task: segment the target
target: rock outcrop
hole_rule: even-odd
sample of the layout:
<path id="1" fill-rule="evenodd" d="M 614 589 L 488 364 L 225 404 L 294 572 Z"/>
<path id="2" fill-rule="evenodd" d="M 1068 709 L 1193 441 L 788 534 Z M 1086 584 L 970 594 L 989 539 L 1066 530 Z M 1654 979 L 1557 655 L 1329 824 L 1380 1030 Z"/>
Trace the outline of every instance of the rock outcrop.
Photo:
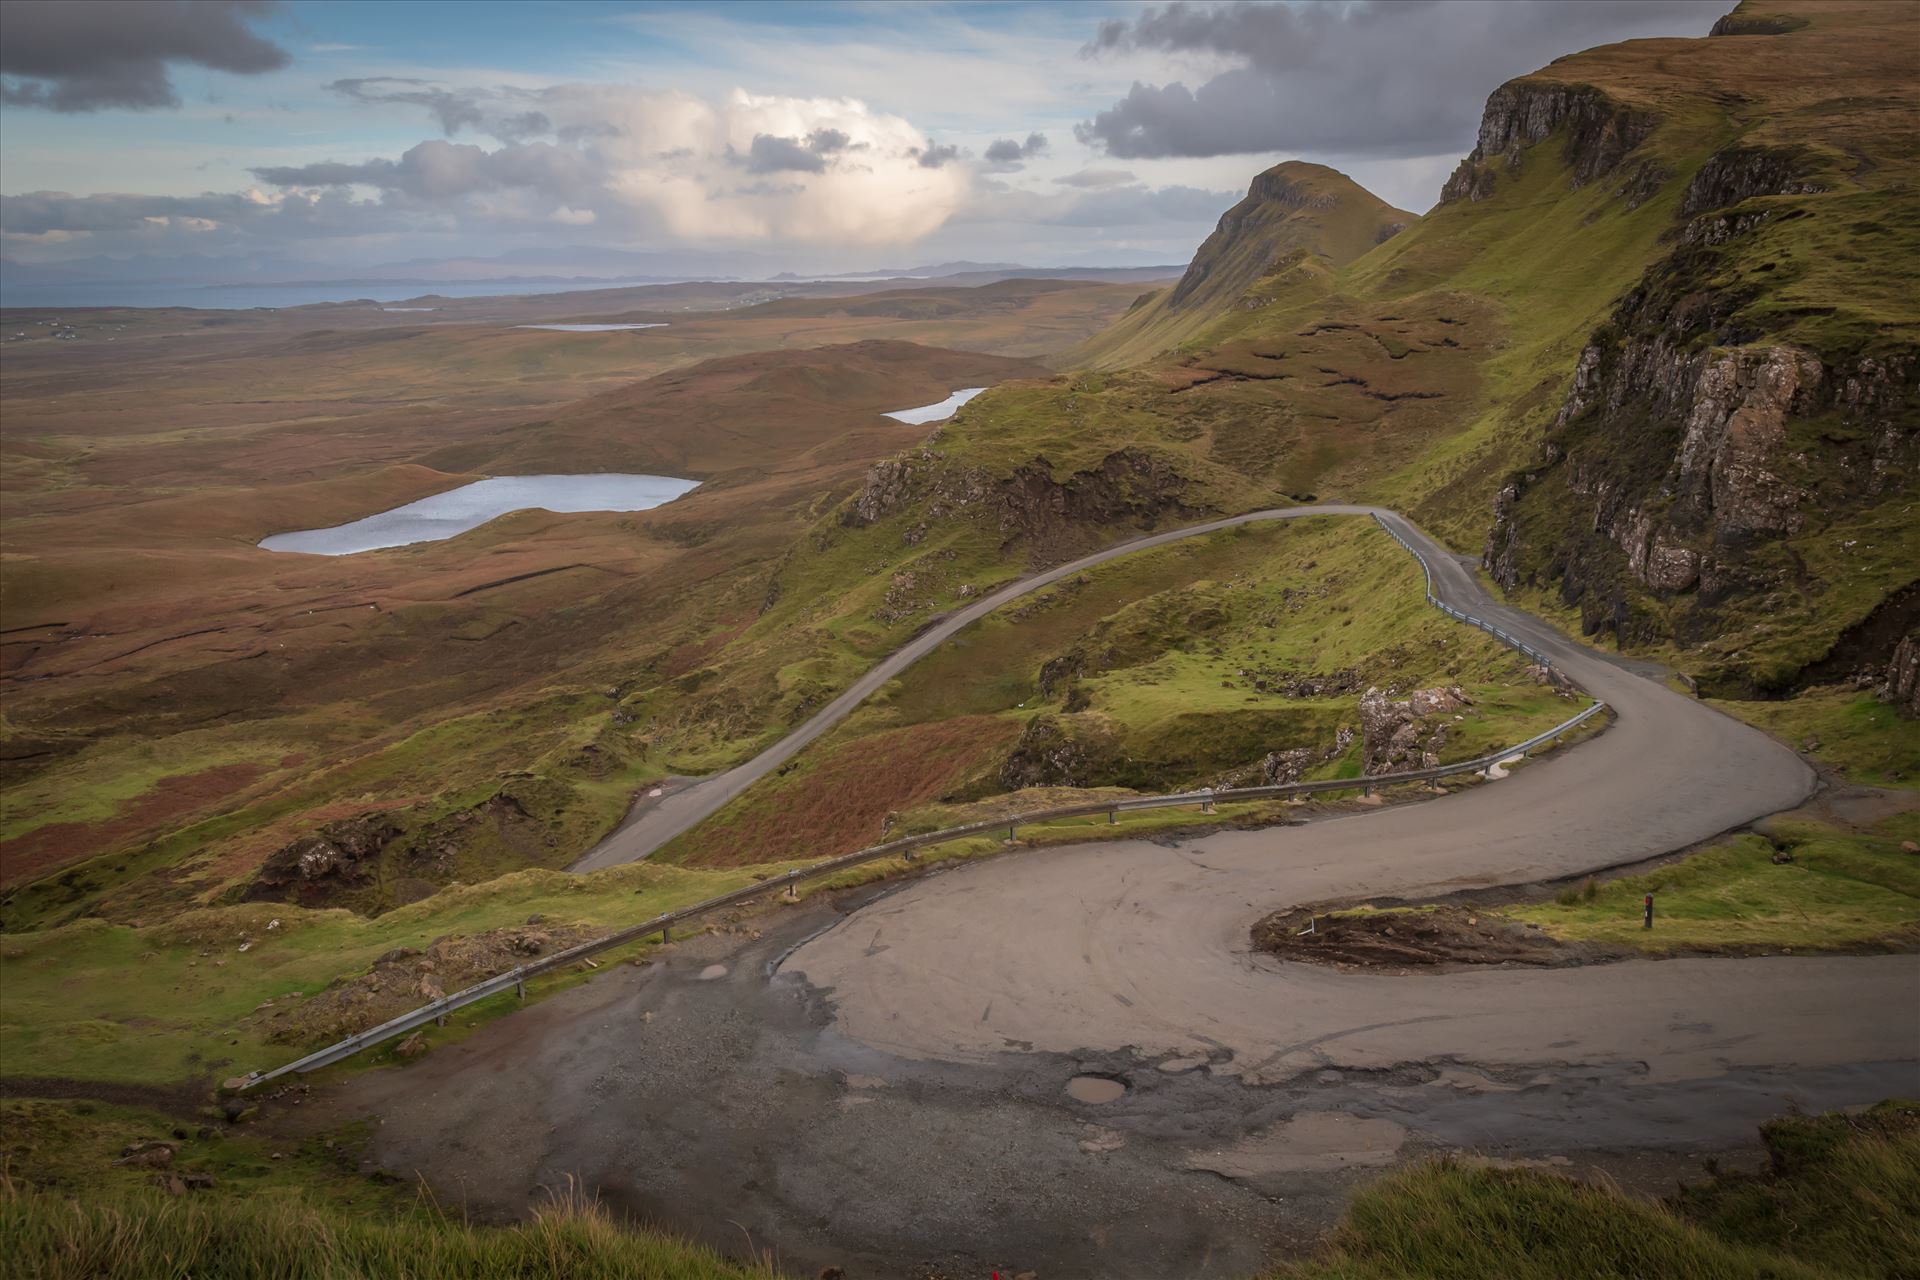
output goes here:
<path id="1" fill-rule="evenodd" d="M 369 814 L 330 823 L 289 843 L 266 858 L 244 896 L 249 901 L 286 901 L 307 904 L 329 901 L 339 890 L 365 882 L 371 875 L 374 860 L 401 829 L 382 814 Z"/>
<path id="2" fill-rule="evenodd" d="M 1485 200 L 1495 190 L 1499 167 L 1510 172 L 1518 168 L 1525 150 L 1565 127 L 1563 158 L 1571 173 L 1569 187 L 1577 189 L 1613 171 L 1652 130 L 1658 119 L 1653 113 L 1622 104 L 1594 86 L 1525 78 L 1511 81 L 1495 90 L 1485 106 L 1475 148 L 1450 177 L 1441 192 L 1440 203 Z"/>
<path id="3" fill-rule="evenodd" d="M 1002 768 L 999 781 L 1007 791 L 1030 787 L 1087 787 L 1108 783 L 1120 755 L 1115 733 L 1104 717 L 1090 713 L 1058 715 L 1039 715 L 1030 720 Z"/>
<path id="4" fill-rule="evenodd" d="M 1895 647 L 1890 658 L 1884 679 L 1876 691 L 1877 696 L 1889 703 L 1905 718 L 1920 719 L 1920 633 L 1908 633 Z"/>
<path id="5" fill-rule="evenodd" d="M 1454 713 L 1470 704 L 1463 690 L 1456 685 L 1417 690 L 1404 699 L 1394 700 L 1377 687 L 1370 687 L 1359 702 L 1359 714 L 1363 744 L 1364 773 L 1369 776 L 1409 769 L 1437 767 Z"/>
<path id="6" fill-rule="evenodd" d="M 1814 194 L 1825 189 L 1806 175 L 1810 166 L 1807 156 L 1796 150 L 1769 147 L 1737 146 L 1716 153 L 1697 171 L 1683 194 L 1679 216 L 1687 220 L 1707 211 L 1727 208 L 1754 197 L 1768 195 Z"/>
<path id="7" fill-rule="evenodd" d="M 1058 480 L 1045 457 L 1036 458 L 999 478 L 951 462 L 943 453 L 928 447 L 872 466 L 861 490 L 840 515 L 843 526 L 864 528 L 914 507 L 929 521 L 970 514 L 992 521 L 1002 535 L 1027 540 L 1041 551 L 1070 531 L 1116 525 L 1149 528 L 1168 518 L 1193 519 L 1208 509 L 1185 498 L 1191 483 L 1172 461 L 1156 453 L 1130 446 L 1107 455 L 1096 465 Z M 905 535 L 913 542 L 925 532 L 917 527 Z"/>
<path id="8" fill-rule="evenodd" d="M 1261 785 L 1277 786 L 1298 782 L 1307 770 L 1315 766 L 1338 758 L 1346 752 L 1354 740 L 1355 730 L 1343 726 L 1337 731 L 1333 745 L 1324 751 L 1316 751 L 1310 748 L 1293 748 L 1271 752 L 1260 762 Z"/>
<path id="9" fill-rule="evenodd" d="M 1804 155 L 1789 149 L 1738 146 L 1716 153 L 1687 182 L 1675 248 L 1648 271 L 1584 348 L 1535 466 L 1512 476 L 1499 492 L 1483 554 L 1486 567 L 1503 587 L 1557 585 L 1589 634 L 1610 629 L 1628 643 L 1673 638 L 1688 644 L 1721 632 L 1722 615 L 1805 583 L 1795 558 L 1767 551 L 1850 510 L 1885 499 L 1920 473 L 1920 351 L 1892 348 L 1830 355 L 1803 345 L 1768 340 L 1752 316 L 1769 275 L 1739 268 L 1750 260 L 1742 239 L 1770 219 L 1806 217 L 1804 208 L 1759 203 L 1759 198 L 1818 194 Z"/>

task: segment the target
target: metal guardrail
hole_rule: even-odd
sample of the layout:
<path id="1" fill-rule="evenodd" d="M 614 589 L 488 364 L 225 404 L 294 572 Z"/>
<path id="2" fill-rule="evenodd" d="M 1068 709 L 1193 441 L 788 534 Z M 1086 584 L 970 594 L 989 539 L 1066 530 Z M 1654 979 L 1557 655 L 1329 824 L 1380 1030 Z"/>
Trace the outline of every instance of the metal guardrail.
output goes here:
<path id="1" fill-rule="evenodd" d="M 1217 803 L 1289 798 L 1343 791 L 1371 793 L 1374 789 L 1478 772 L 1513 756 L 1523 756 L 1587 722 L 1606 708 L 1597 701 L 1569 719 L 1518 744 L 1467 761 L 1392 774 L 1126 798 L 1055 807 L 902 837 L 773 877 L 621 929 L 602 938 L 556 952 L 449 995 L 265 1073 L 253 1073 L 237 1089 L 249 1089 L 289 1074 L 310 1072 L 336 1063 L 375 1045 L 443 1019 L 453 1011 L 512 989 L 523 993 L 526 979 L 570 966 L 599 953 L 658 934 L 669 942 L 673 927 L 778 890 L 793 891 L 800 883 L 827 877 L 856 866 L 893 857 L 912 859 L 914 850 L 1005 830 L 1010 841 L 1019 827 L 1069 818 L 1107 815 L 1111 824 L 1124 812 L 1196 805 L 1211 813 Z"/>
<path id="2" fill-rule="evenodd" d="M 1383 530 L 1413 556 L 1420 565 L 1425 576 L 1426 602 L 1455 619 L 1480 629 L 1532 659 L 1539 665 L 1549 669 L 1553 666 L 1550 657 L 1491 623 L 1446 604 L 1434 594 L 1432 570 L 1424 555 L 1376 512 L 1373 517 Z"/>

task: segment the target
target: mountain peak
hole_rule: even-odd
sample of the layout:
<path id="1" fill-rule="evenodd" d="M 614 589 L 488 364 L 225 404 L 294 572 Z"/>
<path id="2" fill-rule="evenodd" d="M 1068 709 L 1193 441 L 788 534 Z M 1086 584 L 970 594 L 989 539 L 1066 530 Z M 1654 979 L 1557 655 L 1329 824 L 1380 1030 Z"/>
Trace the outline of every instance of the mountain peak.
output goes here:
<path id="1" fill-rule="evenodd" d="M 1120 321 L 1076 352 L 1073 362 L 1106 367 L 1138 361 L 1185 341 L 1232 307 L 1245 292 L 1282 261 L 1296 254 L 1312 255 L 1334 268 L 1346 264 L 1412 224 L 1418 216 L 1387 204 L 1345 174 L 1323 165 L 1290 159 L 1254 176 L 1245 197 L 1226 212 L 1196 253 L 1185 273 L 1170 291 L 1150 296 Z"/>

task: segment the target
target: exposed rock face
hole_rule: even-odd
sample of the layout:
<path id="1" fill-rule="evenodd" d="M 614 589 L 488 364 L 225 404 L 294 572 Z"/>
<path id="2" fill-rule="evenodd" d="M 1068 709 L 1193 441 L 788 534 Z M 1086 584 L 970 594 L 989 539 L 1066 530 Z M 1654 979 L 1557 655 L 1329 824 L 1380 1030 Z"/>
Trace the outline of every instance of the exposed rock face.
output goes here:
<path id="1" fill-rule="evenodd" d="M 1911 719 L 1920 718 L 1920 633 L 1909 633 L 1898 644 L 1891 655 L 1885 677 L 1876 692 L 1882 700 L 1891 703 L 1902 716 Z"/>
<path id="2" fill-rule="evenodd" d="M 1695 173 L 1683 196 L 1679 216 L 1690 219 L 1706 211 L 1726 208 L 1756 196 L 1818 193 L 1825 188 L 1804 178 L 1808 160 L 1798 151 L 1763 147 L 1732 147 L 1716 153 Z"/>
<path id="3" fill-rule="evenodd" d="M 851 506 L 842 516 L 842 524 L 851 527 L 862 527 L 876 523 L 906 506 L 911 499 L 916 458 L 923 462 L 932 460 L 930 452 L 924 450 L 919 454 L 881 460 L 870 469 L 862 489 Z"/>
<path id="4" fill-rule="evenodd" d="M 1228 257 L 1221 248 L 1242 235 L 1252 225 L 1271 220 L 1276 211 L 1292 209 L 1331 209 L 1339 203 L 1334 196 L 1318 193 L 1276 169 L 1258 174 L 1250 185 L 1247 197 L 1227 211 L 1169 296 L 1169 305 L 1177 309 L 1203 291 L 1214 276 L 1215 269 L 1226 265 Z"/>
<path id="5" fill-rule="evenodd" d="M 1395 701 L 1377 687 L 1369 688 L 1360 701 L 1359 710 L 1363 740 L 1364 773 L 1370 776 L 1405 769 L 1429 768 L 1439 765 L 1439 754 L 1445 743 L 1451 714 L 1470 704 L 1458 685 L 1417 690 L 1404 699 Z"/>
<path id="6" fill-rule="evenodd" d="M 1033 541 L 1043 541 L 1067 527 L 1121 523 L 1147 528 L 1168 516 L 1191 517 L 1203 514 L 1204 508 L 1183 501 L 1188 481 L 1166 458 L 1130 447 L 1108 454 L 1095 469 L 1075 473 L 1064 481 L 1055 481 L 1043 459 L 1023 466 L 999 486 L 996 500 L 1002 532 L 1019 534 Z"/>
<path id="7" fill-rule="evenodd" d="M 1579 608 L 1588 634 L 1609 629 L 1631 643 L 1671 637 L 1688 643 L 1720 632 L 1722 612 L 1786 588 L 1801 589 L 1792 558 L 1768 553 L 1768 545 L 1815 531 L 1823 522 L 1888 496 L 1920 475 L 1920 350 L 1829 356 L 1806 348 L 1762 340 L 1746 314 L 1770 277 L 1742 269 L 1745 235 L 1770 219 L 1806 216 L 1799 206 L 1717 208 L 1723 203 L 1817 192 L 1797 151 L 1737 146 L 1714 155 L 1690 180 L 1681 205 L 1687 221 L 1672 253 L 1648 271 L 1583 350 L 1537 463 L 1500 489 L 1483 562 L 1503 586 L 1558 584 L 1563 599 Z M 1680 608 L 1655 608 L 1648 602 L 1687 597 Z"/>
<path id="8" fill-rule="evenodd" d="M 1294 748 L 1269 753 L 1261 762 L 1261 779 L 1263 785 L 1273 786 L 1290 784 L 1299 781 L 1307 770 L 1317 764 L 1336 759 L 1344 754 L 1351 745 L 1355 736 L 1355 730 L 1343 726 L 1337 732 L 1332 746 L 1323 752 L 1317 752 L 1309 748 Z"/>
<path id="9" fill-rule="evenodd" d="M 840 518 L 847 527 L 870 526 L 918 503 L 930 521 L 968 512 L 987 514 L 1003 534 L 1025 538 L 1041 546 L 1070 528 L 1120 524 L 1149 527 L 1170 516 L 1193 517 L 1207 509 L 1184 501 L 1188 480 L 1166 457 L 1130 447 L 1107 455 L 1098 465 L 1058 481 L 1044 458 L 1037 458 L 997 480 L 975 469 L 951 465 L 941 452 L 927 448 L 874 465 L 861 491 Z"/>
<path id="10" fill-rule="evenodd" d="M 1111 775 L 1118 753 L 1113 733 L 1103 718 L 1092 714 L 1040 715 L 1030 720 L 1001 770 L 1001 783 L 1006 790 L 1043 786 L 1078 787 L 1098 785 Z"/>
<path id="11" fill-rule="evenodd" d="M 1807 18 L 1795 15 L 1745 15 L 1737 9 L 1720 17 L 1710 30 L 1709 37 L 1738 36 L 1765 36 L 1780 35 L 1807 26 Z"/>
<path id="12" fill-rule="evenodd" d="M 1317 754 L 1306 748 L 1293 748 L 1268 754 L 1261 763 L 1262 784 L 1273 786 L 1290 784 L 1299 781 L 1306 770 L 1319 760 Z"/>
<path id="13" fill-rule="evenodd" d="M 280 848 L 264 862 L 246 894 L 247 900 L 315 902 L 328 898 L 341 887 L 362 882 L 371 874 L 371 862 L 401 829 L 382 815 L 369 814 L 329 824 Z"/>
<path id="14" fill-rule="evenodd" d="M 1612 171 L 1650 133 L 1658 117 L 1616 101 L 1595 87 L 1521 78 L 1501 86 L 1488 98 L 1474 150 L 1456 169 L 1441 192 L 1440 204 L 1466 199 L 1477 201 L 1491 195 L 1496 183 L 1495 165 L 1502 157 L 1508 172 L 1518 168 L 1524 150 L 1565 126 L 1567 130 L 1563 156 L 1572 173 L 1571 187 L 1576 189 Z"/>

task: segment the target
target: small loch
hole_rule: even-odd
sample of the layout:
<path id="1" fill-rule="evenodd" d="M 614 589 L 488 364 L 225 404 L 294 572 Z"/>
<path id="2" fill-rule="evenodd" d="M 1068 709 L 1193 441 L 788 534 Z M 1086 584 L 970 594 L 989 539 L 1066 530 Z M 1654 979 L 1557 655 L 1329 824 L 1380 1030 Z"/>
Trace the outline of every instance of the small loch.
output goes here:
<path id="1" fill-rule="evenodd" d="M 909 424 L 920 424 L 947 419 L 961 406 L 988 388 L 982 387 L 958 389 L 941 402 L 921 407 L 885 413 L 884 416 Z"/>
<path id="2" fill-rule="evenodd" d="M 567 513 L 601 511 L 631 512 L 655 508 L 699 486 L 697 481 L 652 475 L 609 473 L 604 474 L 504 476 L 481 480 L 340 526 L 275 534 L 258 544 L 265 550 L 336 556 L 450 538 L 512 511 L 536 509 Z"/>
<path id="3" fill-rule="evenodd" d="M 650 323 L 572 323 L 524 324 L 513 326 L 515 328 L 558 332 L 581 333 L 641 330 L 668 326 L 667 322 L 654 322 Z"/>

